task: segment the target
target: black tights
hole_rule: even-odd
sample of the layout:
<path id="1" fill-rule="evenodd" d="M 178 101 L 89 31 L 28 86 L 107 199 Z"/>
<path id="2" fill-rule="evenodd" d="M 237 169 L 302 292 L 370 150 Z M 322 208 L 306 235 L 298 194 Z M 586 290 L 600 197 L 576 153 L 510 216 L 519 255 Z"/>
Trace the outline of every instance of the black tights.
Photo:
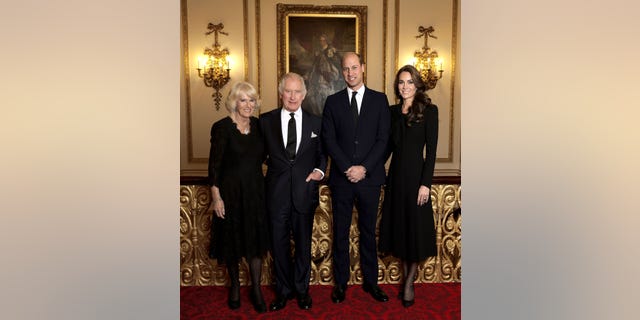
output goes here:
<path id="1" fill-rule="evenodd" d="M 227 262 L 227 269 L 231 284 L 230 288 L 229 297 L 230 300 L 236 301 L 240 299 L 240 294 L 239 271 L 239 267 L 237 262 Z"/>
<path id="2" fill-rule="evenodd" d="M 258 257 L 254 257 L 249 260 L 249 266 L 251 278 L 253 293 L 255 296 L 261 298 L 262 296 L 261 289 L 260 289 L 262 265 L 262 258 Z M 240 296 L 239 268 L 238 263 L 227 263 L 227 269 L 231 284 L 230 289 L 230 293 L 229 298 L 234 301 L 239 300 Z"/>
<path id="3" fill-rule="evenodd" d="M 252 289 L 254 294 L 256 298 L 262 299 L 261 286 L 262 259 L 259 257 L 254 257 L 249 260 L 249 267 L 251 275 Z"/>
<path id="4" fill-rule="evenodd" d="M 404 300 L 413 300 L 415 296 L 414 288 L 413 284 L 416 276 L 417 270 L 417 262 L 401 261 L 403 269 L 404 279 L 404 283 L 402 291 Z"/>

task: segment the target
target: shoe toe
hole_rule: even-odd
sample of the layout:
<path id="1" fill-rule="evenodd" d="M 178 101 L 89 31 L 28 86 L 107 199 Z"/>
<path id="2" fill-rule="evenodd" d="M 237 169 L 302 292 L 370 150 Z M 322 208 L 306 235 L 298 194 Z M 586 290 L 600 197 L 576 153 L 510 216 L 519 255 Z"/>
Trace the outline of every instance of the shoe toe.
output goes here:
<path id="1" fill-rule="evenodd" d="M 310 309 L 312 304 L 312 300 L 310 296 L 307 294 L 308 295 L 303 295 L 298 298 L 298 306 L 302 309 L 306 310 Z"/>
<path id="2" fill-rule="evenodd" d="M 339 303 L 345 300 L 345 294 L 346 288 L 344 288 L 341 286 L 337 286 L 333 289 L 331 297 L 333 302 L 335 303 Z"/>

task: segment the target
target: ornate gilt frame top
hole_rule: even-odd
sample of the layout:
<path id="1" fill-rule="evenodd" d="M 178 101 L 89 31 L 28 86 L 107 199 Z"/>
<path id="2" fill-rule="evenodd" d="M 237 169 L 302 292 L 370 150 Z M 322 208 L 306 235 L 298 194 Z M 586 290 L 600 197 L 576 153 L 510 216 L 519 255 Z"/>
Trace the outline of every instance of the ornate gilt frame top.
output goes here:
<path id="1" fill-rule="evenodd" d="M 287 17 L 291 16 L 324 17 L 355 17 L 357 22 L 356 25 L 356 49 L 366 63 L 366 43 L 365 28 L 367 24 L 367 6 L 356 6 L 338 5 L 324 6 L 308 5 L 286 4 L 278 3 L 277 8 L 278 58 L 277 63 L 278 79 L 287 72 L 288 58 L 287 52 L 289 52 L 287 37 L 289 37 L 287 25 L 288 22 Z"/>

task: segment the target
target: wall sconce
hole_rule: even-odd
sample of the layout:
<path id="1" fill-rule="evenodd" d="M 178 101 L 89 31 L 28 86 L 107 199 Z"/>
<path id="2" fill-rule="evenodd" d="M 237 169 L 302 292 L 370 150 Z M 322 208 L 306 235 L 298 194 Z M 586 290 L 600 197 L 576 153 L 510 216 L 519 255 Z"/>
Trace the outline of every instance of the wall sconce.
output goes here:
<path id="1" fill-rule="evenodd" d="M 418 27 L 419 34 L 416 38 L 424 37 L 424 45 L 421 50 L 416 50 L 414 54 L 414 65 L 419 72 L 423 80 L 427 86 L 427 90 L 435 88 L 438 80 L 442 78 L 443 70 L 443 59 L 439 57 L 436 51 L 432 51 L 428 46 L 428 38 L 430 37 L 436 39 L 438 38 L 430 34 L 436 30 L 431 26 L 425 28 L 422 26 Z"/>
<path id="2" fill-rule="evenodd" d="M 204 53 L 205 56 L 200 56 L 198 59 L 198 74 L 203 80 L 207 87 L 211 87 L 216 91 L 211 95 L 214 99 L 216 110 L 219 110 L 222 97 L 220 90 L 230 81 L 230 63 L 229 52 L 227 48 L 221 49 L 218 40 L 218 34 L 229 35 L 221 30 L 225 27 L 222 23 L 216 25 L 209 23 L 207 27 L 209 31 L 204 34 L 207 35 L 214 33 L 215 41 L 213 45 L 213 49 L 205 48 Z"/>

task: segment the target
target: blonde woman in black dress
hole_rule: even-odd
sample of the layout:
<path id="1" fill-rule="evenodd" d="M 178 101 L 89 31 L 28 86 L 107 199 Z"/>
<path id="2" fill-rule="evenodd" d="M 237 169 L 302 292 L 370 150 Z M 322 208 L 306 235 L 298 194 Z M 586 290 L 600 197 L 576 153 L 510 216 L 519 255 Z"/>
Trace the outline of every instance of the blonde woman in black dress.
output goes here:
<path id="1" fill-rule="evenodd" d="M 433 212 L 430 196 L 430 191 L 434 170 L 438 133 L 438 110 L 426 93 L 426 86 L 415 67 L 407 65 L 399 69 L 395 77 L 394 86 L 395 95 L 401 102 L 397 105 L 391 106 L 391 135 L 389 146 L 392 158 L 388 174 L 380 231 L 379 247 L 380 252 L 390 253 L 401 260 L 404 278 L 404 282 L 400 290 L 400 298 L 404 307 L 413 305 L 415 296 L 413 283 L 415 279 L 418 264 L 437 253 Z"/>
<path id="2" fill-rule="evenodd" d="M 226 264 L 231 284 L 228 299 L 228 306 L 232 309 L 238 309 L 240 304 L 239 263 L 243 256 L 249 264 L 252 286 L 250 298 L 255 310 L 261 313 L 267 311 L 260 286 L 261 278 L 262 260 L 269 247 L 270 239 L 268 221 L 265 206 L 264 180 L 262 172 L 262 164 L 265 159 L 263 139 L 258 124 L 258 119 L 253 114 L 259 103 L 257 91 L 252 85 L 246 82 L 238 82 L 232 87 L 225 106 L 229 112 L 229 116 L 213 124 L 211 131 L 211 145 L 208 170 L 212 196 L 212 205 L 215 213 L 212 224 L 210 256 L 217 259 L 219 263 Z"/>

